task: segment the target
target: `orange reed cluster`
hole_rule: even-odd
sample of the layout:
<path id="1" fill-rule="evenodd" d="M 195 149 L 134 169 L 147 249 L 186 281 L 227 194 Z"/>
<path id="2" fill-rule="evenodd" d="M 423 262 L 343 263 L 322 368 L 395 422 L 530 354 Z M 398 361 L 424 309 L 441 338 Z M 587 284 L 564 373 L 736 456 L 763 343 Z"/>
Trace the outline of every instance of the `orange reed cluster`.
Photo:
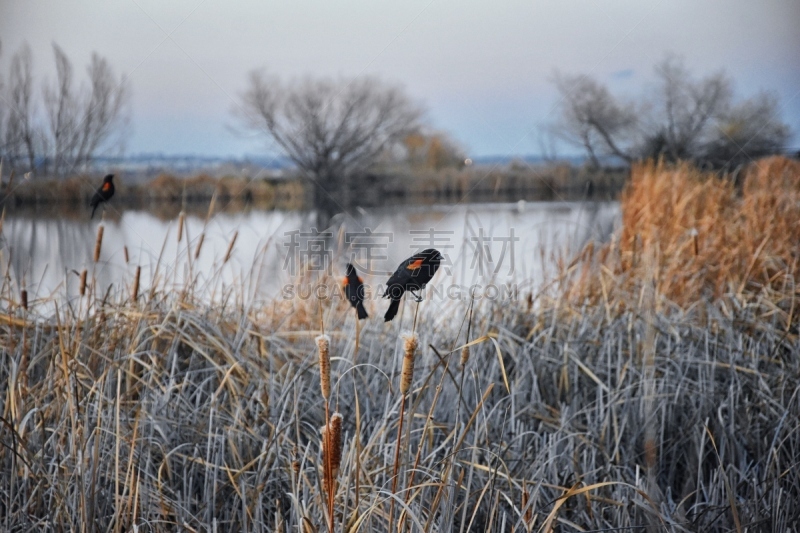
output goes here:
<path id="1" fill-rule="evenodd" d="M 620 309 L 624 304 L 617 296 L 637 293 L 647 279 L 654 282 L 657 293 L 685 309 L 702 299 L 714 301 L 729 297 L 747 301 L 758 297 L 765 298 L 789 314 L 800 279 L 800 162 L 781 157 L 771 157 L 753 163 L 738 176 L 725 176 L 699 171 L 687 163 L 674 166 L 651 162 L 635 165 L 631 173 L 631 180 L 621 198 L 622 227 L 609 243 L 596 251 L 590 242 L 570 268 L 569 296 L 574 301 L 606 302 L 609 308 Z M 795 313 L 788 320 L 797 320 Z"/>

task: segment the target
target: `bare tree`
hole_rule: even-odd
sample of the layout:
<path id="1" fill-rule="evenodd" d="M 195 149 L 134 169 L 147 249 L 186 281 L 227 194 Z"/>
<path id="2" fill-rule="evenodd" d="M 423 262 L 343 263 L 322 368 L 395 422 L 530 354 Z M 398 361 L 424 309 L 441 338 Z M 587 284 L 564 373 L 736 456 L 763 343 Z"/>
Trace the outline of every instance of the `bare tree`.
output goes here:
<path id="1" fill-rule="evenodd" d="M 584 148 L 594 166 L 600 166 L 600 156 L 614 156 L 626 162 L 630 162 L 634 158 L 632 145 L 638 122 L 636 113 L 632 106 L 625 106 L 616 100 L 606 87 L 587 75 L 578 75 L 570 76 L 557 73 L 555 77 L 555 83 L 560 94 L 561 119 L 554 127 L 555 134 L 568 143 Z"/>
<path id="2" fill-rule="evenodd" d="M 782 152 L 790 135 L 789 127 L 780 120 L 778 99 L 769 93 L 760 93 L 754 97 L 746 100 L 726 111 L 713 125 L 716 134 L 703 147 L 702 158 L 715 168 L 732 169 L 755 158 Z"/>
<path id="3" fill-rule="evenodd" d="M 385 151 L 399 143 L 410 133 L 418 128 L 421 111 L 399 87 L 386 84 L 374 78 L 359 78 L 352 80 L 317 78 L 307 78 L 286 85 L 275 77 L 267 77 L 261 72 L 255 71 L 250 74 L 248 90 L 241 96 L 241 105 L 234 111 L 245 128 L 266 135 L 276 143 L 280 150 L 315 182 L 315 207 L 321 212 L 321 219 L 349 206 L 348 179 L 352 174 L 366 169 Z"/>
<path id="4" fill-rule="evenodd" d="M 117 80 L 108 61 L 97 54 L 93 52 L 88 71 L 90 86 L 89 92 L 84 97 L 84 102 L 80 113 L 81 121 L 77 128 L 79 142 L 74 157 L 73 166 L 87 166 L 91 161 L 94 154 L 103 146 L 113 139 L 114 133 L 122 131 L 127 123 L 126 106 L 128 99 L 128 89 L 124 77 Z"/>
<path id="5" fill-rule="evenodd" d="M 70 156 L 73 152 L 77 143 L 76 126 L 78 122 L 78 104 L 72 92 L 73 69 L 71 63 L 61 48 L 53 43 L 53 49 L 56 66 L 56 80 L 54 85 L 44 84 L 43 89 L 43 96 L 47 122 L 49 129 L 49 134 L 53 142 L 53 150 L 52 165 L 56 172 L 70 165 Z"/>
<path id="6" fill-rule="evenodd" d="M 32 57 L 30 47 L 26 44 L 12 57 L 9 77 L 8 98 L 8 105 L 5 128 L 4 151 L 12 168 L 19 165 L 27 159 L 28 169 L 35 168 L 37 134 L 34 122 L 35 106 L 33 98 Z"/>
<path id="7" fill-rule="evenodd" d="M 2 96 L 5 94 L 5 85 L 2 73 L 0 73 L 0 185 L 2 185 L 2 167 L 3 157 L 6 152 L 5 146 L 6 140 L 6 136 L 5 132 L 6 124 L 5 116 L 6 112 L 6 106 Z M 2 56 L 2 40 L 0 40 L 0 56 Z"/>
<path id="8" fill-rule="evenodd" d="M 561 117 L 553 129 L 562 140 L 585 149 L 590 161 L 596 166 L 601 156 L 615 156 L 627 162 L 645 157 L 659 157 L 670 161 L 691 160 L 698 164 L 715 168 L 729 168 L 756 157 L 782 151 L 789 136 L 788 126 L 780 120 L 777 99 L 764 94 L 737 104 L 733 100 L 732 80 L 721 72 L 699 79 L 693 77 L 680 58 L 668 56 L 656 66 L 657 89 L 639 102 L 620 104 L 604 85 L 585 75 L 566 76 L 557 74 L 555 82 L 560 94 Z"/>
<path id="9" fill-rule="evenodd" d="M 42 110 L 37 106 L 32 73 L 32 58 L 29 46 L 25 44 L 12 58 L 7 100 L 8 104 L 3 122 L 3 153 L 13 167 L 26 171 L 63 176 L 78 169 L 86 169 L 100 149 L 113 147 L 121 143 L 121 135 L 115 139 L 115 134 L 123 134 L 127 123 L 128 86 L 124 78 L 116 78 L 107 60 L 94 53 L 87 71 L 89 80 L 89 86 L 82 85 L 77 91 L 73 88 L 74 73 L 70 60 L 58 45 L 53 44 L 56 72 L 55 81 L 42 84 Z"/>
<path id="10" fill-rule="evenodd" d="M 656 123 L 645 136 L 650 142 L 650 147 L 658 147 L 660 151 L 655 153 L 644 150 L 643 156 L 662 156 L 669 160 L 696 159 L 701 153 L 703 144 L 713 137 L 714 133 L 709 126 L 730 108 L 732 96 L 732 81 L 723 73 L 717 73 L 700 80 L 694 80 L 680 58 L 670 55 L 655 67 L 660 86 L 654 108 L 658 110 L 656 114 Z"/>

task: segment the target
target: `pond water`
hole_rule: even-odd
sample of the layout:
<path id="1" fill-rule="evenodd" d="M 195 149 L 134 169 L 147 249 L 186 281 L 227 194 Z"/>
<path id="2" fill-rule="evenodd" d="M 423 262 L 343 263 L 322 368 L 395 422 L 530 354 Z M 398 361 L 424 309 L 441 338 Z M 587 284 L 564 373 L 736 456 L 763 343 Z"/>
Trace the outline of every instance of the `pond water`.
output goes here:
<path id="1" fill-rule="evenodd" d="M 230 288 L 242 302 L 300 295 L 296 283 L 299 275 L 314 276 L 325 272 L 342 277 L 346 262 L 353 262 L 369 287 L 378 290 L 401 261 L 421 249 L 435 247 L 446 257 L 432 287 L 450 291 L 448 296 L 465 295 L 477 288 L 540 285 L 553 274 L 553 259 L 560 254 L 569 256 L 590 239 L 606 240 L 619 218 L 619 205 L 615 202 L 522 202 L 511 204 L 485 204 L 393 207 L 358 211 L 355 216 L 339 216 L 328 230 L 317 230 L 312 212 L 255 211 L 217 214 L 208 219 L 187 215 L 180 243 L 178 239 L 178 220 L 163 220 L 145 211 L 126 211 L 101 222 L 50 217 L 45 213 L 6 216 L 0 239 L 0 272 L 6 280 L 4 287 L 12 301 L 18 301 L 21 289 L 26 289 L 31 305 L 79 299 L 80 273 L 85 269 L 96 296 L 129 294 L 136 269 L 141 268 L 140 293 L 154 282 L 159 288 L 179 290 L 189 280 L 195 280 L 195 293 L 209 299 L 224 298 Z M 99 262 L 93 261 L 98 224 L 104 231 Z M 237 236 L 226 262 L 226 256 L 233 237 Z"/>

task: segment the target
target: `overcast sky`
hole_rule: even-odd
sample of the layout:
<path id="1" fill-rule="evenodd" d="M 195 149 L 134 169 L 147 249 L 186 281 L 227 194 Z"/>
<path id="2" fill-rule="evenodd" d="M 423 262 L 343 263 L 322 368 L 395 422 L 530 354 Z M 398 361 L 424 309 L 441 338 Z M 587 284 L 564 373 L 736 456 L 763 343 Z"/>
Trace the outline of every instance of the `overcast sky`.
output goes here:
<path id="1" fill-rule="evenodd" d="M 795 0 L 736 0 L 504 1 L 406 0 L 402 2 L 296 0 L 292 1 L 148 0 L 84 1 L 2 0 L 0 6 L 1 73 L 7 76 L 10 57 L 25 40 L 32 46 L 36 72 L 53 77 L 52 42 L 58 43 L 73 61 L 77 73 L 83 74 L 93 50 L 109 59 L 116 72 L 128 75 L 132 91 L 132 130 L 127 142 L 127 153 L 151 152 L 220 155 L 256 154 L 264 151 L 267 142 L 231 133 L 231 110 L 245 86 L 248 71 L 261 67 L 284 78 L 306 75 L 340 75 L 348 77 L 370 74 L 403 84 L 411 96 L 423 104 L 433 127 L 449 132 L 472 156 L 534 154 L 539 152 L 537 126 L 556 119 L 553 111 L 557 96 L 551 81 L 555 68 L 567 73 L 590 73 L 620 93 L 639 94 L 652 84 L 653 65 L 671 51 L 683 56 L 695 74 L 706 74 L 723 68 L 734 78 L 737 96 L 744 97 L 762 89 L 776 92 L 783 106 L 783 116 L 793 129 L 792 147 L 800 145 L 800 3 Z"/>

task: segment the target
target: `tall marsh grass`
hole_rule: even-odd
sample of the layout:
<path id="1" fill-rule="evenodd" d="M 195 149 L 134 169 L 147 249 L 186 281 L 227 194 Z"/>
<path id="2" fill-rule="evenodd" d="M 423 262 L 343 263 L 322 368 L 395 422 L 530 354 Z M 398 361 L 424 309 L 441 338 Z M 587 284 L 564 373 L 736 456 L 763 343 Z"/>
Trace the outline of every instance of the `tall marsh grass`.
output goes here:
<path id="1" fill-rule="evenodd" d="M 387 325 L 375 318 L 358 326 L 346 300 L 251 303 L 236 286 L 211 305 L 195 297 L 196 281 L 177 291 L 162 277 L 148 288 L 145 280 L 98 295 L 91 290 L 49 316 L 37 316 L 35 300 L 25 310 L 7 279 L 2 286 L 0 377 L 0 529 L 7 531 L 325 531 L 592 531 L 619 529 L 655 531 L 792 531 L 800 525 L 800 349 L 796 317 L 796 270 L 783 273 L 793 248 L 769 242 L 793 235 L 790 221 L 776 223 L 765 245 L 755 231 L 729 253 L 752 255 L 712 272 L 690 265 L 681 284 L 666 274 L 675 250 L 694 256 L 692 239 L 682 242 L 683 230 L 698 229 L 698 254 L 716 258 L 740 219 L 711 218 L 702 200 L 723 202 L 711 193 L 696 196 L 691 187 L 708 187 L 693 170 L 651 166 L 640 169 L 624 198 L 622 235 L 564 268 L 562 290 L 552 299 L 537 294 L 512 302 L 426 302 Z M 700 217 L 658 216 L 663 201 L 638 190 L 640 180 L 665 178 L 695 200 L 668 202 Z M 719 183 L 731 207 L 713 212 L 731 213 L 749 195 L 746 179 L 741 195 Z M 414 329 L 414 373 L 402 371 L 408 346 L 399 333 Z M 792 207 L 761 199 L 746 205 L 761 216 Z M 327 363 L 320 382 L 319 338 L 324 338 Z M 633 226 L 636 201 L 649 222 Z"/>
<path id="2" fill-rule="evenodd" d="M 621 197 L 622 229 L 614 240 L 596 251 L 591 244 L 573 267 L 581 266 L 582 275 L 570 288 L 570 297 L 577 302 L 586 297 L 592 304 L 612 300 L 614 294 L 635 292 L 648 277 L 646 270 L 651 266 L 655 289 L 664 299 L 685 309 L 702 302 L 711 301 L 732 307 L 737 302 L 750 304 L 759 303 L 772 312 L 780 312 L 788 324 L 797 320 L 796 299 L 800 275 L 800 162 L 780 157 L 772 157 L 755 162 L 745 170 L 739 188 L 732 179 L 698 171 L 686 164 L 672 167 L 650 163 L 634 167 L 630 183 Z M 646 259 L 649 253 L 654 258 L 652 266 Z M 623 305 L 625 300 L 617 298 L 617 303 Z"/>

